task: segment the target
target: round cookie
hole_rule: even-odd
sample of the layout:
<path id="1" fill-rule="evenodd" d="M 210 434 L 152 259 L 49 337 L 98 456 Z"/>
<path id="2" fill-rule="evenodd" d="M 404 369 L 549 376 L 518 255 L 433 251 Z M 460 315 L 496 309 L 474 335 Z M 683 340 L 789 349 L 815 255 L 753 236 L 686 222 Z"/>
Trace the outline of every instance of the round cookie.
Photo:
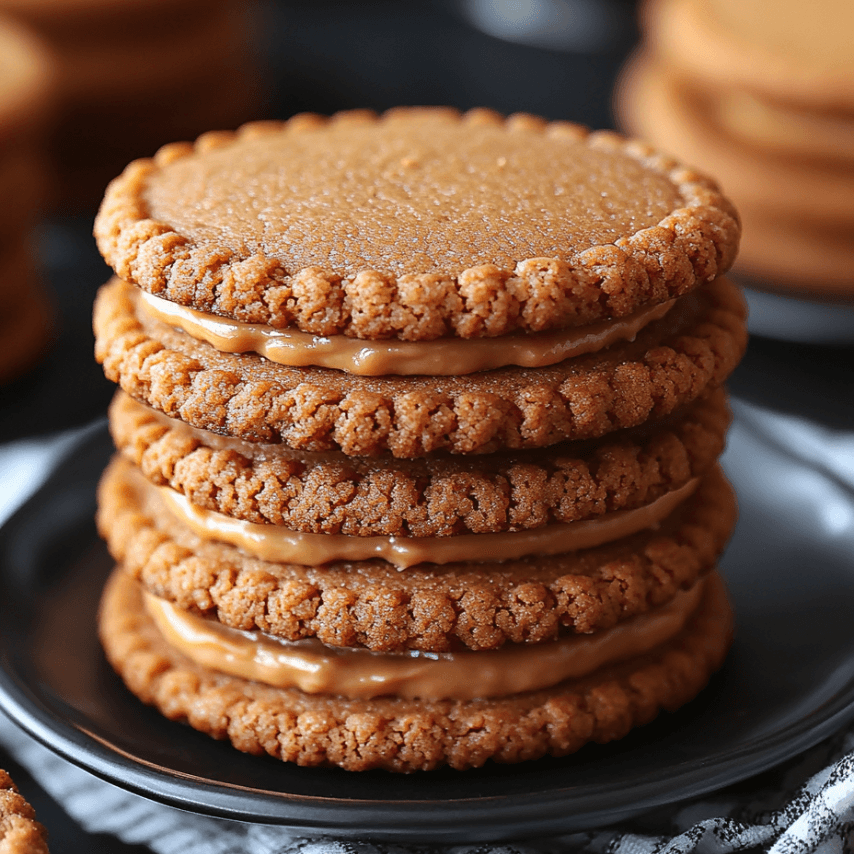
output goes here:
<path id="1" fill-rule="evenodd" d="M 47 835 L 44 827 L 36 821 L 33 808 L 20 794 L 13 781 L 5 771 L 0 768 L 0 854 L 48 854 Z"/>
<path id="2" fill-rule="evenodd" d="M 307 533 L 341 533 L 351 536 L 395 535 L 429 537 L 529 529 L 555 522 L 570 522 L 643 505 L 705 473 L 722 452 L 729 414 L 723 389 L 719 389 L 663 423 L 618 434 L 606 441 L 558 445 L 541 452 L 504 453 L 476 458 L 439 456 L 406 462 L 387 457 L 353 459 L 334 452 L 316 454 L 296 452 L 285 447 L 243 442 L 195 429 L 146 407 L 119 391 L 110 408 L 110 429 L 117 448 L 156 486 L 168 486 L 202 508 L 257 524 L 268 523 Z"/>
<path id="3" fill-rule="evenodd" d="M 627 127 L 661 147 L 705 168 L 719 177 L 725 189 L 732 194 L 739 207 L 762 209 L 766 217 L 831 226 L 835 228 L 854 226 L 854 173 L 832 164 L 769 156 L 767 152 L 738 144 L 723 134 L 710 120 L 688 88 L 679 84 L 660 62 L 646 54 L 638 54 L 624 70 L 616 95 L 616 110 Z"/>
<path id="4" fill-rule="evenodd" d="M 851 113 L 854 108 L 854 53 L 851 49 L 851 33 L 854 28 L 854 6 L 847 0 L 827 0 L 808 9 L 798 0 L 780 0 L 774 4 L 773 13 L 761 3 L 746 3 L 739 0 L 653 0 L 644 5 L 642 19 L 645 37 L 655 52 L 670 67 L 710 88 L 746 91 L 779 103 L 832 112 Z"/>
<path id="5" fill-rule="evenodd" d="M 195 143 L 167 146 L 152 160 L 135 161 L 109 187 L 94 227 L 100 251 L 120 277 L 154 294 L 200 310 L 279 328 L 292 326 L 311 334 L 428 341 L 443 336 L 490 337 L 518 330 L 537 331 L 629 315 L 642 306 L 667 301 L 727 271 L 739 241 L 736 214 L 714 184 L 641 145 L 607 133 L 590 134 L 576 126 L 517 115 L 506 120 L 482 109 L 462 116 L 452 110 L 409 109 L 376 116 L 362 112 L 333 117 L 299 116 L 289 122 L 249 125 L 237 133 L 207 134 Z"/>
<path id="6" fill-rule="evenodd" d="M 382 560 L 331 563 L 316 567 L 262 561 L 231 545 L 199 537 L 169 511 L 158 493 L 129 462 L 117 457 L 105 473 L 99 492 L 98 524 L 113 557 L 155 594 L 195 613 L 216 617 L 225 625 L 245 630 L 258 630 L 290 640 L 313 636 L 332 646 L 363 646 L 378 651 L 405 650 L 444 651 L 460 646 L 477 649 L 497 648 L 506 642 L 543 642 L 567 633 L 597 631 L 667 601 L 713 567 L 734 526 L 736 510 L 732 492 L 717 468 L 704 478 L 698 490 L 657 527 L 593 548 L 563 554 L 498 561 L 422 564 L 403 571 Z"/>
<path id="7" fill-rule="evenodd" d="M 361 701 L 326 695 L 308 695 L 294 689 L 278 689 L 216 672 L 193 663 L 166 644 L 145 611 L 138 586 L 119 568 L 108 583 L 101 606 L 100 633 L 108 658 L 132 692 L 167 716 L 221 739 L 227 738 L 241 751 L 272 756 L 302 765 L 337 765 L 350 770 L 384 768 L 395 771 L 427 770 L 446 764 L 458 769 L 481 766 L 487 759 L 510 762 L 571 753 L 590 741 L 604 742 L 624 736 L 631 728 L 651 721 L 661 709 L 674 710 L 696 695 L 720 665 L 731 640 L 732 620 L 722 582 L 714 575 L 699 608 L 679 635 L 647 654 L 548 689 L 496 699 L 464 701 L 436 701 L 389 698 Z"/>
<path id="8" fill-rule="evenodd" d="M 253 354 L 225 354 L 137 311 L 137 290 L 116 279 L 100 290 L 95 307 L 96 358 L 103 364 L 106 375 L 134 398 L 195 427 L 249 441 L 282 443 L 299 450 L 320 451 L 337 448 L 349 455 L 373 455 L 389 450 L 395 457 L 410 458 L 444 449 L 456 454 L 484 453 L 505 448 L 536 448 L 567 440 L 591 438 L 669 415 L 723 381 L 740 359 L 746 344 L 743 301 L 737 289 L 722 278 L 681 298 L 665 317 L 648 325 L 634 340 L 541 369 L 505 368 L 459 377 L 357 377 L 335 370 L 280 366 Z"/>

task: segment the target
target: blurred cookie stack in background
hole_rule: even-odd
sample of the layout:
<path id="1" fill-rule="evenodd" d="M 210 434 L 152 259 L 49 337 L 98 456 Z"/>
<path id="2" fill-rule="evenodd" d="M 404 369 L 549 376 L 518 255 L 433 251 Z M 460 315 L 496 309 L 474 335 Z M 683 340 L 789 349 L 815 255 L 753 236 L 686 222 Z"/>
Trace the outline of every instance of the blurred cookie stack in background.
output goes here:
<path id="1" fill-rule="evenodd" d="M 756 0 L 650 0 L 640 9 L 644 46 L 627 67 L 616 95 L 616 111 L 625 127 L 662 148 L 716 175 L 743 215 L 743 238 L 736 270 L 756 289 L 810 299 L 854 303 L 854 5 L 846 0 L 822 0 L 808 8 L 793 0 L 773 4 L 773 10 Z M 854 337 L 854 312 L 841 306 L 836 310 L 846 316 Z M 759 294 L 761 308 L 770 304 Z M 751 321 L 763 322 L 759 313 Z"/>
<path id="2" fill-rule="evenodd" d="M 234 0 L 0 0 L 0 10 L 25 22 L 53 49 L 58 70 L 58 120 L 53 131 L 52 148 L 58 185 L 53 204 L 58 213 L 94 210 L 107 182 L 120 171 L 129 159 L 151 151 L 168 140 L 194 137 L 209 127 L 231 127 L 259 114 L 258 72 L 251 47 L 253 3 Z"/>
<path id="3" fill-rule="evenodd" d="M 53 71 L 49 56 L 36 37 L 16 22 L 0 17 L 0 196 L 4 201 L 0 214 L 0 333 L 3 343 L 0 353 L 0 383 L 7 382 L 31 365 L 44 350 L 50 337 L 51 311 L 39 279 L 31 238 L 33 228 L 48 188 L 44 150 L 44 135 L 52 104 Z"/>

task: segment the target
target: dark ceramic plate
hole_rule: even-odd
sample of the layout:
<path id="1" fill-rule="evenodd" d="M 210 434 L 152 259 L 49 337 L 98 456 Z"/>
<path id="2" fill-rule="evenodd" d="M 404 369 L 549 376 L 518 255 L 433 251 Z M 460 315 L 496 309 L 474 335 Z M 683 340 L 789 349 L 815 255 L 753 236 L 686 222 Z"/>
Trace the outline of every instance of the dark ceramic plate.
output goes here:
<path id="1" fill-rule="evenodd" d="M 696 702 L 610 746 L 589 746 L 573 757 L 464 772 L 441 771 L 401 776 L 380 772 L 355 774 L 333 769 L 300 768 L 239 753 L 184 726 L 167 721 L 132 697 L 105 663 L 93 629 L 99 590 L 111 564 L 92 524 L 95 482 L 111 451 L 105 428 L 93 429 L 45 485 L 0 531 L 0 706 L 30 734 L 66 758 L 119 785 L 156 800 L 201 813 L 283 825 L 317 833 L 415 841 L 479 841 L 556 833 L 611 823 L 655 806 L 695 796 L 751 776 L 810 746 L 854 716 L 854 497 L 833 475 L 797 461 L 742 422 L 735 423 L 725 463 L 740 492 L 741 522 L 723 565 L 737 611 L 738 636 L 725 667 Z"/>

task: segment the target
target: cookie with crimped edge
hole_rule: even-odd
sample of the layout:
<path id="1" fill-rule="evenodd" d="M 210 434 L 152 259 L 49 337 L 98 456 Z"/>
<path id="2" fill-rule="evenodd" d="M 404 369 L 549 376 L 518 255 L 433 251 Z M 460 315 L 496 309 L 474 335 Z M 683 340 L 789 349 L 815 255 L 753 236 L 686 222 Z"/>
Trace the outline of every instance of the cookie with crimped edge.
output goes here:
<path id="1" fill-rule="evenodd" d="M 0 854 L 48 854 L 47 835 L 45 828 L 36 821 L 34 810 L 21 794 L 6 771 L 0 769 Z"/>
<path id="2" fill-rule="evenodd" d="M 450 109 L 398 109 L 380 116 L 362 110 L 326 118 L 303 114 L 283 123 L 250 124 L 235 133 L 209 133 L 194 143 L 165 146 L 153 159 L 135 161 L 109 187 L 94 226 L 98 247 L 119 276 L 153 294 L 210 313 L 280 328 L 291 326 L 314 335 L 344 335 L 369 339 L 430 340 L 444 336 L 483 337 L 577 325 L 630 314 L 643 305 L 670 300 L 725 272 L 732 263 L 740 233 L 735 211 L 713 183 L 636 141 L 525 115 L 506 118 L 482 109 L 462 115 Z"/>
<path id="3" fill-rule="evenodd" d="M 538 369 L 506 367 L 465 376 L 428 377 L 406 376 L 354 377 L 346 372 L 278 365 L 254 354 L 227 354 L 137 310 L 137 290 L 116 278 L 101 289 L 95 307 L 96 358 L 103 364 L 105 374 L 136 399 L 198 428 L 256 442 L 281 442 L 297 450 L 320 451 L 336 448 L 349 455 L 373 455 L 388 451 L 398 458 L 416 457 L 444 449 L 456 454 L 483 453 L 508 448 L 536 448 L 563 441 L 592 438 L 667 416 L 723 381 L 735 366 L 746 348 L 745 307 L 739 291 L 723 277 L 680 298 L 664 317 L 647 325 L 632 342 L 617 343 L 603 350 Z"/>
<path id="4" fill-rule="evenodd" d="M 854 55 L 851 50 L 850 34 L 854 25 L 854 12 L 849 0 L 832 0 L 808 15 L 799 0 L 780 0 L 774 4 L 773 16 L 760 3 L 745 3 L 738 0 L 649 0 L 642 7 L 641 21 L 646 39 L 677 76 L 688 77 L 709 88 L 749 92 L 777 104 L 821 112 L 851 113 L 854 108 Z"/>
<path id="5" fill-rule="evenodd" d="M 395 535 L 429 537 L 530 529 L 554 522 L 569 522 L 644 505 L 707 471 L 723 450 L 725 433 L 730 420 L 725 394 L 720 388 L 663 422 L 618 433 L 597 442 L 566 443 L 544 450 L 469 457 L 432 456 L 409 462 L 387 457 L 353 458 L 334 452 L 315 454 L 293 451 L 284 446 L 243 442 L 192 428 L 137 402 L 121 391 L 116 394 L 109 413 L 110 430 L 117 448 L 157 486 L 167 486 L 186 497 L 197 506 L 256 524 L 273 524 L 308 533 L 341 533 L 353 536 Z"/>
<path id="6" fill-rule="evenodd" d="M 592 674 L 543 689 L 493 699 L 433 700 L 386 697 L 364 700 L 273 687 L 215 671 L 192 662 L 166 642 L 143 607 L 140 588 L 119 568 L 107 584 L 100 612 L 100 634 L 109 660 L 133 693 L 171 719 L 183 721 L 248 753 L 265 754 L 302 765 L 337 765 L 348 770 L 386 769 L 401 772 L 428 770 L 446 764 L 458 769 L 478 767 L 488 760 L 515 762 L 551 755 L 564 756 L 591 742 L 605 742 L 625 736 L 632 728 L 649 722 L 662 710 L 674 710 L 696 696 L 722 662 L 731 639 L 732 619 L 723 584 L 715 573 L 698 606 L 680 633 L 646 654 L 599 669 Z"/>
<path id="7" fill-rule="evenodd" d="M 736 508 L 732 491 L 717 468 L 659 525 L 599 546 L 561 554 L 459 561 L 443 565 L 421 564 L 402 571 L 384 560 L 339 561 L 313 566 L 262 560 L 237 547 L 199 535 L 174 515 L 161 496 L 130 463 L 117 456 L 105 474 L 99 490 L 98 526 L 114 558 L 150 591 L 194 613 L 217 618 L 225 625 L 244 630 L 259 630 L 291 641 L 314 636 L 332 646 L 363 646 L 376 651 L 478 649 L 493 649 L 507 642 L 541 643 L 565 634 L 595 632 L 668 601 L 678 590 L 689 587 L 715 564 L 735 524 Z"/>

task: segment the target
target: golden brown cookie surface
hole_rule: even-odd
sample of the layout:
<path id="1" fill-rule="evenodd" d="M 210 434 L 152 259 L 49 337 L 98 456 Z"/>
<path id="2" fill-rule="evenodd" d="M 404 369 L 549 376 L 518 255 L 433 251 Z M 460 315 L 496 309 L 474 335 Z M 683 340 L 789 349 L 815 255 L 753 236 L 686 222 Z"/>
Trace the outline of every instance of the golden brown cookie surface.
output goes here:
<path id="1" fill-rule="evenodd" d="M 468 338 L 583 324 L 633 313 L 641 305 L 668 300 L 724 272 L 731 264 L 739 236 L 733 209 L 711 182 L 642 146 L 609 134 L 592 134 L 572 125 L 477 111 L 462 117 L 450 110 L 402 110 L 378 118 L 358 112 L 325 119 L 303 116 L 281 125 L 248 126 L 237 134 L 208 134 L 194 146 L 168 146 L 152 161 L 136 161 L 110 186 L 95 225 L 100 250 L 119 275 L 146 290 L 176 302 L 240 320 L 296 327 L 311 334 L 425 340 L 450 335 Z"/>
<path id="2" fill-rule="evenodd" d="M 349 770 L 384 768 L 396 771 L 426 770 L 447 764 L 458 769 L 481 766 L 487 759 L 509 762 L 574 752 L 589 741 L 604 742 L 624 736 L 631 728 L 651 721 L 661 709 L 674 710 L 692 698 L 721 664 L 732 634 L 731 614 L 722 582 L 715 575 L 700 605 L 683 632 L 646 655 L 548 689 L 493 700 L 451 701 L 406 700 L 389 697 L 366 701 L 327 695 L 308 695 L 294 689 L 277 689 L 199 667 L 167 645 L 143 609 L 138 586 L 119 568 L 108 584 L 101 607 L 100 633 L 110 661 L 134 693 L 172 719 L 182 721 L 219 739 L 228 738 L 241 751 L 269 755 L 302 765 L 338 765 Z"/>
<path id="3" fill-rule="evenodd" d="M 48 854 L 47 835 L 44 827 L 35 820 L 35 813 L 30 804 L 23 798 L 12 780 L 4 770 L 0 769 L 0 854 Z"/>

